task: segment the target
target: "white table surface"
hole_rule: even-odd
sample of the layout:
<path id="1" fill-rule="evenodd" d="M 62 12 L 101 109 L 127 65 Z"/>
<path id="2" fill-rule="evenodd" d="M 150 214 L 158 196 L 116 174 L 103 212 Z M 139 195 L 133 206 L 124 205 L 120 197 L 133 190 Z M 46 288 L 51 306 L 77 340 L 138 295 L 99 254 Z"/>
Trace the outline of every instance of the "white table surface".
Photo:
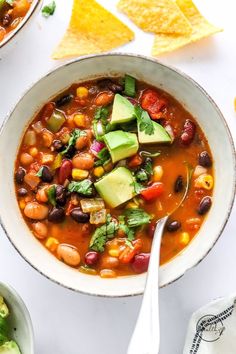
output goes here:
<path id="1" fill-rule="evenodd" d="M 0 244 L 0 280 L 11 283 L 18 291 L 25 301 L 31 314 L 35 332 L 35 340 L 36 354 L 124 354 L 134 325 L 141 301 L 141 297 L 118 299 L 105 299 L 81 295 L 63 288 L 46 279 L 34 270 L 24 261 L 10 244 L 3 231 L 1 231 Z M 236 212 L 235 208 L 219 241 L 206 259 L 175 283 L 160 291 L 161 331 L 161 347 L 160 354 L 182 354 L 186 329 L 191 313 L 212 299 L 236 291 L 236 222 Z M 235 0 L 216 1 L 212 0 L 198 0 L 197 3 L 208 19 L 224 28 L 223 33 L 189 46 L 174 53 L 161 57 L 161 61 L 183 70 L 201 84 L 216 101 L 226 118 L 234 137 L 236 130 L 236 116 L 233 106 L 233 101 L 236 94 L 236 33 Z M 11 52 L 0 61 L 0 119 L 3 120 L 7 112 L 27 87 L 50 69 L 59 64 L 50 59 L 50 54 L 60 38 L 68 22 L 72 0 L 56 0 L 58 5 L 54 16 L 46 20 L 39 15 L 33 24 L 31 29 Z M 149 55 L 153 37 L 136 29 L 138 40 L 120 49 L 120 51 L 140 53 Z M 114 11 L 116 1 L 112 0 L 99 1 Z M 132 29 L 136 27 L 127 21 Z M 15 137 L 9 137 L 9 141 Z M 222 155 L 224 150 L 222 145 Z"/>

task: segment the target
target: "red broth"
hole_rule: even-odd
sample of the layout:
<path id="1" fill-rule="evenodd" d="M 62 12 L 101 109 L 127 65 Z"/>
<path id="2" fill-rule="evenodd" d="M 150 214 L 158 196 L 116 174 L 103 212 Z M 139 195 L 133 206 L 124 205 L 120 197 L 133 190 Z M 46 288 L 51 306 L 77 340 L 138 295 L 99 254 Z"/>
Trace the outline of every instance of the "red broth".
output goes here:
<path id="1" fill-rule="evenodd" d="M 46 104 L 32 121 L 23 137 L 16 160 L 15 173 L 17 199 L 25 221 L 36 238 L 53 254 L 68 265 L 88 274 L 99 274 L 103 277 L 112 277 L 140 273 L 147 270 L 155 222 L 163 216 L 173 211 L 182 198 L 187 182 L 187 173 L 191 171 L 191 181 L 187 197 L 178 210 L 170 217 L 163 236 L 161 246 L 161 264 L 169 261 L 187 246 L 199 230 L 210 207 L 213 184 L 212 156 L 206 137 L 194 118 L 170 95 L 143 82 L 136 81 L 136 92 L 130 98 L 124 92 L 123 79 L 106 78 L 72 85 L 68 90 Z M 117 140 L 117 130 L 137 135 L 137 125 L 146 121 L 145 130 L 155 122 L 169 141 L 149 144 L 139 144 L 131 155 L 113 163 L 110 156 L 111 152 L 106 145 L 104 135 L 116 131 L 114 136 Z M 124 96 L 145 115 L 138 119 L 125 124 L 110 125 L 115 95 Z M 109 178 L 105 180 L 109 186 L 104 198 L 96 183 L 119 169 L 126 173 L 136 183 L 127 185 L 123 188 L 132 189 L 133 197 L 114 207 L 110 205 L 117 198 L 128 198 L 121 189 L 117 192 L 119 183 L 116 178 L 111 186 Z M 83 204 L 91 200 L 96 204 L 89 213 Z M 126 148 L 121 147 L 122 153 L 127 154 Z M 146 155 L 160 152 L 159 156 Z M 117 178 L 122 178 L 118 173 Z"/>

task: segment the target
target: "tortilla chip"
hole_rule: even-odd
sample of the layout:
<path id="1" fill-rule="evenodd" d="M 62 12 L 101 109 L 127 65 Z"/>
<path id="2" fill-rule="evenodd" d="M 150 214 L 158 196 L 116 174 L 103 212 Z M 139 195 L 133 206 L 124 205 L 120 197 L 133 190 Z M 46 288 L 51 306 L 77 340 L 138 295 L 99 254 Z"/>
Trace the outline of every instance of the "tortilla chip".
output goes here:
<path id="1" fill-rule="evenodd" d="M 139 27 L 145 31 L 149 32 L 160 33 L 178 33 L 183 34 L 192 32 L 192 28 L 189 22 L 174 1 L 170 0 L 120 0 L 117 6 L 119 10 L 123 12 Z"/>
<path id="2" fill-rule="evenodd" d="M 192 25 L 193 31 L 191 34 L 184 35 L 170 34 L 159 34 L 155 36 L 154 42 L 152 50 L 152 55 L 155 56 L 168 52 L 173 51 L 184 46 L 188 44 L 222 31 L 222 29 L 216 27 L 211 24 L 204 18 L 191 0 L 176 0 L 176 3 Z"/>
<path id="3" fill-rule="evenodd" d="M 74 0 L 72 15 L 69 26 L 64 36 L 59 45 L 55 50 L 52 56 L 55 59 L 59 59 L 89 54 L 93 54 L 107 51 L 122 45 L 130 41 L 134 38 L 134 33 L 124 24 L 117 18 L 94 0 Z"/>

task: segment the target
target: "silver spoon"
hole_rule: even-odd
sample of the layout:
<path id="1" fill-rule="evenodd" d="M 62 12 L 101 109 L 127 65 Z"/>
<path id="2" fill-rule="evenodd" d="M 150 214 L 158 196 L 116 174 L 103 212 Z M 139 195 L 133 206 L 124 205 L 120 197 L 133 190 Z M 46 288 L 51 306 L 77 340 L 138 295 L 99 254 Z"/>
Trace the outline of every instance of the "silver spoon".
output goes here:
<path id="1" fill-rule="evenodd" d="M 134 331 L 129 344 L 127 354 L 158 354 L 160 345 L 160 335 L 159 312 L 159 272 L 160 250 L 161 241 L 165 225 L 170 215 L 174 213 L 184 201 L 187 195 L 189 189 L 192 170 L 187 164 L 187 181 L 185 191 L 181 200 L 175 209 L 168 215 L 162 218 L 157 221 L 153 239 L 149 263 L 144 294 L 140 310 Z"/>

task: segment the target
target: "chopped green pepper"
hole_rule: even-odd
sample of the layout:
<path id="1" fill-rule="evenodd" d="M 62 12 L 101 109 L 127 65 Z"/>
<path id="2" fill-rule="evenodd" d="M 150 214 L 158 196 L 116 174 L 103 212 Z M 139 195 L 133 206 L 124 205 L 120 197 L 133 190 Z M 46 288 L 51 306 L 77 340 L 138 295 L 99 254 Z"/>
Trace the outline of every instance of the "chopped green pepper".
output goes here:
<path id="1" fill-rule="evenodd" d="M 132 77 L 128 75 L 126 75 L 125 78 L 125 88 L 124 92 L 127 96 L 134 97 L 135 97 L 136 93 L 135 83 L 135 79 Z"/>
<path id="2" fill-rule="evenodd" d="M 61 111 L 57 110 L 54 110 L 54 111 L 49 119 L 48 118 L 47 125 L 47 129 L 54 133 L 58 132 L 64 123 L 65 123 L 66 119 L 64 115 Z"/>

